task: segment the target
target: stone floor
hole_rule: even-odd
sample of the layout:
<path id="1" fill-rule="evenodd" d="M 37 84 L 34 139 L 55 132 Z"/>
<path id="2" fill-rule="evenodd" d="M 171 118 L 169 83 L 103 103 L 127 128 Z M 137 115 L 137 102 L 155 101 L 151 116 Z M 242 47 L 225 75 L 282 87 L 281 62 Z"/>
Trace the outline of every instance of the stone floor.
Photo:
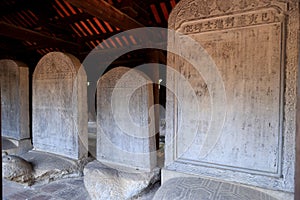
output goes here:
<path id="1" fill-rule="evenodd" d="M 175 178 L 172 178 L 166 181 L 158 190 L 152 200 L 194 200 L 198 199 L 205 200 L 293 200 L 293 194 L 284 193 L 279 194 L 275 191 L 261 191 L 261 189 L 251 187 L 235 183 L 224 182 L 216 180 L 204 178 L 194 177 L 179 177 Z"/>
<path id="2" fill-rule="evenodd" d="M 83 181 L 83 177 L 78 178 L 71 178 L 54 181 L 50 183 L 46 184 L 34 185 L 30 187 L 28 186 L 24 186 L 20 184 L 2 179 L 3 183 L 3 192 L 2 199 L 5 200 L 65 200 L 90 200 L 89 194 L 88 194 L 86 189 L 85 189 Z M 157 183 L 150 188 L 138 197 L 133 200 L 151 200 L 161 184 Z"/>
<path id="3" fill-rule="evenodd" d="M 175 178 L 168 181 L 162 186 L 158 182 L 139 196 L 131 200 L 177 200 L 189 200 L 201 199 L 204 200 L 214 200 L 218 199 L 227 200 L 285 200 L 293 198 L 279 197 L 276 198 L 268 195 L 268 194 L 239 185 L 235 185 L 227 183 L 218 182 L 213 180 L 198 179 L 192 178 Z M 30 187 L 2 179 L 3 183 L 3 188 L 2 200 L 69 200 L 91 200 L 88 193 L 84 186 L 83 177 L 78 178 L 71 178 L 58 180 L 47 184 L 34 185 Z"/>
<path id="4" fill-rule="evenodd" d="M 268 200 L 283 199 L 288 200 L 292 199 L 292 196 L 268 195 L 256 189 L 251 189 L 237 185 L 211 180 L 185 178 L 175 179 L 168 183 L 168 181 L 161 187 L 159 182 L 146 189 L 143 193 L 133 199 L 134 200 L 158 200 L 167 199 L 165 200 L 184 199 L 199 199 L 202 194 L 204 200 L 224 199 L 233 200 Z M 38 182 L 32 186 L 25 186 L 17 183 L 2 179 L 2 199 L 7 200 L 22 200 L 26 199 L 31 200 L 62 200 L 66 199 L 79 200 L 90 200 L 89 195 L 84 185 L 83 178 L 79 173 L 76 177 L 72 176 L 68 178 L 58 177 L 58 180 L 44 179 L 48 181 L 44 182 Z M 50 170 L 47 168 L 56 169 L 56 171 L 60 171 L 65 168 L 70 169 L 75 165 L 55 156 L 54 158 L 35 152 L 30 152 L 22 156 L 33 163 L 37 171 Z M 96 133 L 89 133 L 89 152 L 90 156 L 95 158 L 96 148 Z M 163 143 L 158 152 L 158 166 L 163 168 L 164 154 Z M 49 184 L 45 182 L 52 181 Z M 7 145 L 11 145 L 9 142 Z"/>
<path id="5" fill-rule="evenodd" d="M 48 184 L 39 185 L 35 185 L 30 187 L 21 185 L 11 181 L 3 180 L 3 198 L 1 199 L 8 200 L 26 200 L 24 199 L 33 200 L 62 200 L 66 199 L 79 200 L 90 200 L 89 196 L 84 186 L 83 178 L 70 178 L 68 179 L 55 181 Z"/>

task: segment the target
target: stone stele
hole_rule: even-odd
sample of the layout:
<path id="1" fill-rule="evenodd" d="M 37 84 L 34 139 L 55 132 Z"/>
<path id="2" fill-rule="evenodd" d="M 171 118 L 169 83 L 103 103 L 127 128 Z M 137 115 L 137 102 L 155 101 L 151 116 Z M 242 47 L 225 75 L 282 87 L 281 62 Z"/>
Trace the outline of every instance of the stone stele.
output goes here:
<path id="1" fill-rule="evenodd" d="M 258 0 L 245 1 L 239 0 L 213 0 L 209 1 L 197 0 L 181 0 L 172 11 L 169 20 L 169 28 L 184 35 L 177 37 L 173 34 L 169 34 L 168 49 L 176 50 L 180 55 L 168 54 L 168 66 L 172 66 L 186 79 L 180 83 L 181 76 L 176 77 L 172 71 L 167 72 L 167 100 L 166 119 L 167 117 L 165 168 L 167 170 L 219 178 L 230 181 L 234 181 L 264 188 L 289 192 L 294 192 L 296 113 L 296 93 L 299 49 L 299 0 L 268 0 L 264 1 Z"/>
<path id="2" fill-rule="evenodd" d="M 5 137 L 17 140 L 27 139 L 30 138 L 29 125 L 29 80 L 28 67 L 23 63 L 12 60 L 5 59 L 0 61 L 0 77 L 1 99 L 1 135 Z"/>
<path id="3" fill-rule="evenodd" d="M 107 164 L 119 165 L 133 169 L 151 171 L 156 165 L 155 137 L 154 114 L 152 107 L 153 103 L 153 91 L 151 82 L 149 78 L 141 72 L 137 70 L 123 67 L 118 67 L 109 71 L 99 79 L 97 87 L 97 160 Z"/>
<path id="4" fill-rule="evenodd" d="M 88 148 L 88 143 L 87 126 L 88 122 L 87 113 L 87 81 L 86 74 L 78 59 L 71 55 L 59 52 L 51 52 L 44 56 L 38 63 L 34 72 L 33 79 L 33 106 L 32 117 L 33 123 L 32 127 L 33 131 L 33 145 L 35 150 L 43 151 L 60 155 L 70 158 L 77 159 L 87 156 Z"/>

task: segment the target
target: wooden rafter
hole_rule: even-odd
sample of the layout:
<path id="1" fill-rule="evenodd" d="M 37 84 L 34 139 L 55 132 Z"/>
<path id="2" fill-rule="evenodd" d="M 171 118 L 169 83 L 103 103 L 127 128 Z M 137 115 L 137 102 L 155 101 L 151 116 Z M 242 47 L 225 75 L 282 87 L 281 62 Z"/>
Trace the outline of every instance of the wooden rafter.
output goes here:
<path id="1" fill-rule="evenodd" d="M 9 24 L 2 22 L 0 22 L 0 35 L 3 36 L 10 38 L 24 41 L 35 42 L 39 44 L 47 44 L 53 47 L 58 47 L 62 46 L 67 49 L 77 50 L 80 46 L 79 44 L 72 42 L 63 40 L 63 39 L 58 38 L 46 35 L 24 28 Z"/>
<path id="2" fill-rule="evenodd" d="M 144 27 L 144 25 L 127 15 L 113 6 L 103 0 L 84 0 L 86 1 L 78 0 L 65 0 L 77 7 L 81 8 L 87 12 L 88 13 L 102 20 L 106 21 L 111 24 L 112 24 L 121 29 L 125 30 L 137 28 Z"/>

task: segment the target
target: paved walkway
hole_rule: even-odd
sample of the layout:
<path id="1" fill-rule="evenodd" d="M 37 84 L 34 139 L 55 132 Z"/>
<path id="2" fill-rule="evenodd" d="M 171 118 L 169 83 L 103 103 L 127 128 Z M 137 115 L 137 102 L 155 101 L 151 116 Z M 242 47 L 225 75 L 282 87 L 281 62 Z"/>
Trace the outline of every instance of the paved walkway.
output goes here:
<path id="1" fill-rule="evenodd" d="M 34 185 L 30 187 L 26 186 L 10 181 L 2 179 L 3 183 L 3 195 L 2 199 L 5 200 L 91 200 L 88 193 L 84 186 L 83 177 L 79 178 L 71 178 L 58 180 L 47 184 L 39 185 Z M 160 183 L 157 183 L 147 190 L 140 196 L 135 198 L 134 200 L 152 200 L 155 193 L 158 189 L 160 187 Z"/>
<path id="2" fill-rule="evenodd" d="M 8 200 L 26 200 L 24 199 L 33 200 L 64 200 L 68 199 L 77 200 L 90 200 L 89 196 L 84 186 L 83 179 L 82 177 L 78 178 L 72 178 L 55 181 L 48 184 L 38 185 L 34 185 L 30 187 L 26 186 L 22 186 L 22 185 L 11 181 L 3 180 L 3 198 L 1 199 Z"/>
<path id="3" fill-rule="evenodd" d="M 281 196 L 273 192 L 269 194 L 260 191 L 256 188 L 251 188 L 247 186 L 238 184 L 216 181 L 216 180 L 200 178 L 192 177 L 182 177 L 178 178 L 173 178 L 166 181 L 159 189 L 154 196 L 153 200 L 194 200 L 198 199 L 205 200 L 288 200 L 293 199 L 292 195 L 286 194 L 281 194 Z"/>

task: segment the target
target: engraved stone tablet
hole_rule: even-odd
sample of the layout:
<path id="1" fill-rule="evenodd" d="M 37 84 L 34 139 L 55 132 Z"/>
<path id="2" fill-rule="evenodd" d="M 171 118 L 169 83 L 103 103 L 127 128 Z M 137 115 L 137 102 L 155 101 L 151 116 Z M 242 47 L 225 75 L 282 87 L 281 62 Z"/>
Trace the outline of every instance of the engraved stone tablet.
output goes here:
<path id="1" fill-rule="evenodd" d="M 127 167 L 130 169 L 136 169 L 150 171 L 156 166 L 156 161 L 154 123 L 154 113 L 150 106 L 153 106 L 153 91 L 150 79 L 145 75 L 137 70 L 123 67 L 119 67 L 111 70 L 99 79 L 97 87 L 97 160 L 104 163 L 117 165 Z"/>
<path id="2" fill-rule="evenodd" d="M 1 128 L 1 135 L 10 138 L 18 140 L 30 138 L 29 125 L 29 80 L 28 67 L 23 63 L 11 60 L 5 59 L 0 61 L 0 70 L 1 104 L 1 121 L 2 119 Z"/>
<path id="3" fill-rule="evenodd" d="M 295 80 L 296 76 L 289 76 L 297 67 L 297 41 L 296 33 L 299 26 L 299 2 L 292 0 L 285 3 L 275 0 L 261 1 L 257 0 L 249 1 L 222 1 L 181 0 L 170 16 L 168 27 L 193 39 L 196 43 L 186 42 L 183 36 L 175 38 L 170 33 L 167 47 L 176 49 L 177 55 L 168 55 L 168 66 L 173 66 L 189 83 L 193 89 L 195 97 L 187 93 L 185 88 L 175 80 L 173 85 L 176 96 L 171 93 L 167 95 L 167 104 L 166 163 L 166 169 L 180 172 L 211 176 L 274 189 L 293 191 L 294 158 L 295 150 L 289 147 L 294 146 L 295 124 L 288 122 L 294 120 L 296 102 L 295 97 L 296 84 Z M 186 105 L 193 107 L 199 106 L 199 113 L 190 113 L 196 117 L 185 123 L 181 122 L 189 116 L 183 114 Z M 197 125 L 193 132 L 180 131 L 183 126 L 189 127 Z M 173 80 L 172 73 L 168 73 L 168 80 L 171 85 Z M 179 54 L 188 53 L 188 58 L 182 59 Z M 213 65 L 209 65 L 205 60 L 213 60 Z M 197 46 L 201 46 L 206 51 L 199 51 Z M 190 103 L 196 98 L 197 105 Z M 188 99 L 182 103 L 178 101 L 184 98 Z M 209 54 L 206 58 L 202 57 L 205 53 Z M 289 64 L 285 65 L 286 56 Z M 218 81 L 222 87 L 217 87 Z M 218 97 L 220 101 L 214 101 Z M 285 34 L 286 29 L 289 33 Z"/>
<path id="4" fill-rule="evenodd" d="M 87 156 L 88 148 L 87 121 L 87 85 L 86 74 L 78 59 L 71 55 L 58 52 L 53 52 L 44 56 L 37 65 L 33 77 L 33 145 L 35 149 L 64 156 L 71 158 L 78 159 L 84 156 Z"/>

